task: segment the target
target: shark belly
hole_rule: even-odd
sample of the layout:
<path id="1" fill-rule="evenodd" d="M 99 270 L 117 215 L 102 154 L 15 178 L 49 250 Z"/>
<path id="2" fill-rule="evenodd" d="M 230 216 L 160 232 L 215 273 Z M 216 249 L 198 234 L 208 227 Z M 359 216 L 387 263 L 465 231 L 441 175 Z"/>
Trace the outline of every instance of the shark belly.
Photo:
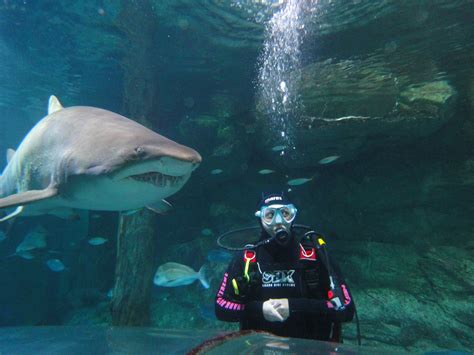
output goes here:
<path id="1" fill-rule="evenodd" d="M 141 208 L 148 205 L 151 205 L 177 192 L 182 187 L 179 185 L 165 184 L 162 186 L 157 186 L 150 184 L 138 183 L 129 179 L 120 180 L 118 181 L 108 177 L 100 176 L 95 178 L 87 177 L 75 177 L 69 181 L 67 185 L 61 193 L 62 198 L 55 203 L 65 207 L 79 209 L 119 211 L 131 210 Z M 185 179 L 186 182 L 190 178 L 190 173 Z"/>

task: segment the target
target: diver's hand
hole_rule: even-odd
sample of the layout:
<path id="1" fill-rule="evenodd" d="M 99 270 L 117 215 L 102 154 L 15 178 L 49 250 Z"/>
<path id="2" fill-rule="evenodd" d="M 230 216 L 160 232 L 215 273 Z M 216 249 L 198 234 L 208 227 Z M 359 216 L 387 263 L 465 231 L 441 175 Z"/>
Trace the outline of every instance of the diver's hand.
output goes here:
<path id="1" fill-rule="evenodd" d="M 267 321 L 273 322 L 277 321 L 282 322 L 285 320 L 275 308 L 273 304 L 274 300 L 270 299 L 266 301 L 265 301 L 262 306 L 262 310 L 264 317 Z"/>
<path id="2" fill-rule="evenodd" d="M 284 299 L 273 299 L 271 300 L 273 304 L 274 309 L 279 313 L 284 320 L 286 320 L 289 316 L 289 302 L 287 298 L 282 298 Z"/>

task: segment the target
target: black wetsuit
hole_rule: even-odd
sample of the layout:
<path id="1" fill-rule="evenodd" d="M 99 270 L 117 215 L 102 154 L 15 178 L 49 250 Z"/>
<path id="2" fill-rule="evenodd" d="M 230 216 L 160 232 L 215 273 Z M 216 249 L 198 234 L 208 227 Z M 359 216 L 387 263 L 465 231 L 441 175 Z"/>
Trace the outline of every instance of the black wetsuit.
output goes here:
<path id="1" fill-rule="evenodd" d="M 256 261 L 249 264 L 250 283 L 242 280 L 245 264 L 243 252 L 232 260 L 225 274 L 216 296 L 215 311 L 218 320 L 233 322 L 239 322 L 242 330 L 250 329 L 267 331 L 282 336 L 338 341 L 342 339 L 333 333 L 340 330 L 340 323 L 352 320 L 354 313 L 354 306 L 351 295 L 337 266 L 331 260 L 332 273 L 338 280 L 344 306 L 342 310 L 336 310 L 332 303 L 328 301 L 329 281 L 328 272 L 320 256 L 308 257 L 311 253 L 311 248 L 307 249 L 306 256 L 301 255 L 302 246 L 293 239 L 291 244 L 285 247 L 280 246 L 274 242 L 258 247 L 256 251 Z M 290 315 L 284 322 L 269 322 L 263 317 L 262 306 L 263 302 L 271 298 L 288 298 Z M 233 278 L 238 281 L 239 295 L 236 295 L 232 282 Z"/>

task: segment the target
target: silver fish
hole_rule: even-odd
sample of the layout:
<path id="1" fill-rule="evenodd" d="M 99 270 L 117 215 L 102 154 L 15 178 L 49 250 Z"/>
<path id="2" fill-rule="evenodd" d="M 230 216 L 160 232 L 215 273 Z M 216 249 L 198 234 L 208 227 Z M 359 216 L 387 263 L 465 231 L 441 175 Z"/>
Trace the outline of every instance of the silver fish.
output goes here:
<path id="1" fill-rule="evenodd" d="M 285 147 L 287 146 L 282 145 L 279 145 L 272 147 L 272 151 L 276 152 L 281 151 L 282 151 L 287 148 Z"/>
<path id="2" fill-rule="evenodd" d="M 213 235 L 213 231 L 212 230 L 208 228 L 205 228 L 201 230 L 201 234 L 205 236 L 209 236 Z"/>
<path id="3" fill-rule="evenodd" d="M 65 267 L 61 260 L 57 259 L 51 259 L 47 260 L 46 264 L 50 270 L 54 271 L 55 272 L 60 272 L 66 269 L 65 268 Z"/>
<path id="4" fill-rule="evenodd" d="M 198 279 L 206 289 L 209 288 L 209 283 L 205 277 L 205 269 L 203 265 L 198 272 L 197 272 L 188 266 L 181 264 L 173 262 L 168 262 L 158 267 L 153 280 L 154 284 L 158 286 L 167 287 L 175 287 L 187 285 L 191 284 Z"/>
<path id="5" fill-rule="evenodd" d="M 102 237 L 95 237 L 90 239 L 89 238 L 88 242 L 90 245 L 95 246 L 101 245 L 107 242 L 108 240 Z"/>
<path id="6" fill-rule="evenodd" d="M 320 160 L 319 159 L 319 164 L 325 165 L 323 164 L 329 164 L 340 158 L 340 156 L 336 156 L 338 155 L 334 156 L 329 156 L 324 158 Z"/>
<path id="7" fill-rule="evenodd" d="M 22 251 L 14 254 L 12 255 L 16 255 L 26 260 L 31 260 L 35 258 L 35 257 L 31 252 L 27 251 Z"/>
<path id="8" fill-rule="evenodd" d="M 3 257 L 0 259 L 6 259 L 17 256 L 22 258 L 26 260 L 31 260 L 35 258 L 35 255 L 33 255 L 32 251 L 20 251 Z"/>
<path id="9" fill-rule="evenodd" d="M 27 251 L 31 251 L 37 249 L 42 249 L 47 246 L 46 239 L 46 231 L 42 228 L 37 228 L 27 234 L 21 243 L 17 246 L 16 251 L 17 254 Z"/>
<path id="10" fill-rule="evenodd" d="M 301 185 L 312 180 L 312 178 L 297 178 L 288 181 L 287 184 L 291 186 L 296 186 Z"/>

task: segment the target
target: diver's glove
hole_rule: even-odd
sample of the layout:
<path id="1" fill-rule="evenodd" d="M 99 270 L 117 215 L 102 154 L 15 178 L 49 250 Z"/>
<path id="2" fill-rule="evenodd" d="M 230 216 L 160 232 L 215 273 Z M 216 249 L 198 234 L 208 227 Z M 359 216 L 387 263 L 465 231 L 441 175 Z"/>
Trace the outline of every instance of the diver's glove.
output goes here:
<path id="1" fill-rule="evenodd" d="M 282 317 L 285 321 L 289 316 L 289 302 L 287 298 L 282 298 L 284 299 L 272 299 L 270 300 L 272 303 L 275 309 Z"/>
<path id="2" fill-rule="evenodd" d="M 276 321 L 283 322 L 285 319 L 277 310 L 274 305 L 274 300 L 270 299 L 264 302 L 263 301 L 262 309 L 263 315 L 266 320 L 270 322 L 274 322 Z"/>

